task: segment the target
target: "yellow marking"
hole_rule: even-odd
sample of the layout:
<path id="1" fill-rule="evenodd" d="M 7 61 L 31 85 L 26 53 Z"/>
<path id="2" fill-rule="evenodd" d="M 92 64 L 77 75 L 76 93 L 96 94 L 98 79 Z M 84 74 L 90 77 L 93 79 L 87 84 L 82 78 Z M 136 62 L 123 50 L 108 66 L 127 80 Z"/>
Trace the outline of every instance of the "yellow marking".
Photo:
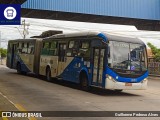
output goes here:
<path id="1" fill-rule="evenodd" d="M 16 107 L 19 111 L 23 112 L 27 112 L 26 108 L 25 110 L 24 107 L 21 107 L 23 106 L 19 104 L 15 104 Z M 32 120 L 37 120 L 37 119 L 33 117 L 30 117 L 27 119 Z"/>
<path id="2" fill-rule="evenodd" d="M 1 118 L 4 120 L 10 120 L 5 117 Z"/>
<path id="3" fill-rule="evenodd" d="M 21 111 L 27 112 L 27 110 L 26 110 L 19 104 L 15 104 L 16 108 Z"/>
<path id="4" fill-rule="evenodd" d="M 10 100 L 6 97 L 8 96 L 6 96 L 0 92 L 0 96 L 1 95 L 5 98 L 13 105 L 20 111 L 23 112 L 27 112 L 27 110 L 26 110 L 19 104 L 15 104 Z M 37 119 L 33 117 L 31 117 L 27 119 L 31 120 L 37 120 Z M 4 120 L 10 120 L 8 118 L 4 117 L 1 118 Z"/>

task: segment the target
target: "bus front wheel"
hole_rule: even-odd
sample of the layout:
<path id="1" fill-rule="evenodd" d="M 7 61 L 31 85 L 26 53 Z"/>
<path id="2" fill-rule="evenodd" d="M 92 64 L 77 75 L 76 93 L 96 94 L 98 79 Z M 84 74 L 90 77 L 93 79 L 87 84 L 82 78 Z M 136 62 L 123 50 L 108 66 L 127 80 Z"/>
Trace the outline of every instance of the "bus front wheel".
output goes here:
<path id="1" fill-rule="evenodd" d="M 80 78 L 80 83 L 81 89 L 85 91 L 89 91 L 90 87 L 89 87 L 87 75 L 85 73 L 81 73 Z"/>
<path id="2" fill-rule="evenodd" d="M 118 92 L 122 92 L 124 90 L 120 89 L 116 89 L 113 91 Z"/>
<path id="3" fill-rule="evenodd" d="M 51 72 L 50 68 L 47 68 L 46 73 L 46 80 L 50 82 L 52 78 L 51 77 Z"/>

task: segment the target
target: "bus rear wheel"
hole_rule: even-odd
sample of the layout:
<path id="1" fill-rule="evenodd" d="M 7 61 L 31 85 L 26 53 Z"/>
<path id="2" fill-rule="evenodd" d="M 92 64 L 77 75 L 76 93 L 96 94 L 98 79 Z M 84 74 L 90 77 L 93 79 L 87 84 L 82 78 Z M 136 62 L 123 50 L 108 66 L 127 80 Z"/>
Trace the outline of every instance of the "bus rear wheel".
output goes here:
<path id="1" fill-rule="evenodd" d="M 90 87 L 89 87 L 87 75 L 84 73 L 83 72 L 80 76 L 80 83 L 81 89 L 85 91 L 89 91 Z"/>
<path id="2" fill-rule="evenodd" d="M 20 63 L 18 63 L 17 66 L 17 72 L 18 74 L 22 74 L 21 67 Z"/>
<path id="3" fill-rule="evenodd" d="M 51 76 L 51 72 L 50 68 L 47 68 L 46 73 L 46 79 L 49 83 L 52 79 Z"/>
<path id="4" fill-rule="evenodd" d="M 20 74 L 26 75 L 28 73 L 23 71 L 22 72 L 21 65 L 19 62 L 17 65 L 17 73 Z"/>

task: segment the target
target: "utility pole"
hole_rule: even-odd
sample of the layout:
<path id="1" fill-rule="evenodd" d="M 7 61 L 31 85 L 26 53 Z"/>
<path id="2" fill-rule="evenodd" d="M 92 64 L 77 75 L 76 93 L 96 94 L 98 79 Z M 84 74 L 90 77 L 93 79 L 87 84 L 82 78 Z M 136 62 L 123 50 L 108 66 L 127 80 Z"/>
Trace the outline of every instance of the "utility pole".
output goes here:
<path id="1" fill-rule="evenodd" d="M 26 36 L 27 35 L 30 33 L 28 31 L 30 24 L 25 22 L 25 20 L 23 20 L 21 25 L 23 26 L 23 37 L 25 40 Z M 27 30 L 26 28 L 27 26 Z"/>

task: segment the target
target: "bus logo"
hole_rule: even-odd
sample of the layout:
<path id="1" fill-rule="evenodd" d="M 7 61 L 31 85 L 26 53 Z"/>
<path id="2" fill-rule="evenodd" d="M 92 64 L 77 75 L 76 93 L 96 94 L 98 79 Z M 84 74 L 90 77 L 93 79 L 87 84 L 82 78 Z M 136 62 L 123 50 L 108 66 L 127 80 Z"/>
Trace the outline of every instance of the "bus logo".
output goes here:
<path id="1" fill-rule="evenodd" d="M 7 7 L 4 11 L 4 15 L 6 19 L 11 20 L 15 18 L 17 14 L 16 9 L 12 7 Z"/>
<path id="2" fill-rule="evenodd" d="M 131 70 L 135 70 L 135 66 L 131 66 Z"/>

